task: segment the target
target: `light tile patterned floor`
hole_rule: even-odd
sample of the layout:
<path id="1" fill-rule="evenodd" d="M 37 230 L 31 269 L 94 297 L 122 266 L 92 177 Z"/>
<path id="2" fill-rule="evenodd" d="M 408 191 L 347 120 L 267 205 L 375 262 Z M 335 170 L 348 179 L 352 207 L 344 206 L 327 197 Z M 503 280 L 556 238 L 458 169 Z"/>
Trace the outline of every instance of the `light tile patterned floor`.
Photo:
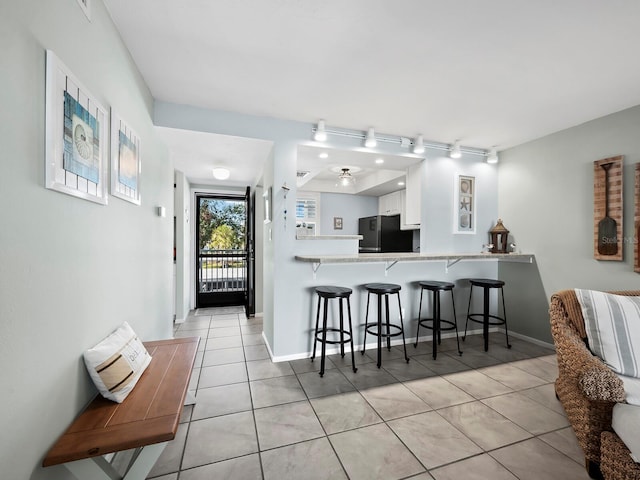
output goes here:
<path id="1" fill-rule="evenodd" d="M 588 479 L 579 447 L 553 389 L 557 369 L 554 351 L 512 337 L 513 348 L 507 350 L 502 333 L 491 333 L 489 351 L 484 353 L 480 336 L 469 336 L 462 345 L 463 355 L 458 356 L 454 338 L 443 339 L 436 362 L 432 359 L 430 342 L 407 346 L 411 362 L 404 362 L 400 346 L 384 352 L 382 369 L 375 368 L 376 350 L 356 355 L 358 373 L 351 372 L 349 354 L 328 356 L 324 379 L 318 376 L 319 360 L 272 363 L 261 338 L 261 318 L 246 319 L 241 309 L 230 307 L 217 309 L 200 309 L 175 329 L 175 336 L 201 336 L 201 343 L 190 386 L 196 393 L 197 405 L 186 408 L 176 439 L 168 445 L 150 475 L 154 480 L 254 480 L 413 479 L 417 480 L 532 479 Z"/>

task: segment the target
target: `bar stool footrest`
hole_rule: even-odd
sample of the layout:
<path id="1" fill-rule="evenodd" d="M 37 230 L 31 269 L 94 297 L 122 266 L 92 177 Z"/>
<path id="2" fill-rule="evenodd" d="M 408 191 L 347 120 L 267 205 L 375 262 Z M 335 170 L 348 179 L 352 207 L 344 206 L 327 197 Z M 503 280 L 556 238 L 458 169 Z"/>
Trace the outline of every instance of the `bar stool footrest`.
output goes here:
<path id="1" fill-rule="evenodd" d="M 442 331 L 455 330 L 457 327 L 456 323 L 452 321 L 448 320 L 440 319 L 440 324 L 444 324 L 449 326 L 440 326 L 440 330 Z M 426 318 L 428 319 L 423 319 L 419 320 L 419 324 L 424 328 L 426 328 L 430 330 L 433 330 L 433 326 L 426 325 L 424 322 L 432 322 L 435 320 L 431 318 Z"/>
<path id="2" fill-rule="evenodd" d="M 366 331 L 370 334 L 375 336 L 386 337 L 391 337 L 398 336 L 403 334 L 402 328 L 400 326 L 393 324 L 388 325 L 389 329 L 397 329 L 397 332 L 393 333 L 389 332 L 385 333 L 378 333 L 377 330 L 373 332 L 372 328 L 379 326 L 376 322 L 365 326 Z"/>
<path id="3" fill-rule="evenodd" d="M 490 325 L 504 325 L 507 321 L 502 317 L 494 315 L 488 315 L 489 318 L 488 323 Z M 468 319 L 474 322 L 482 324 L 484 323 L 484 313 L 476 313 L 474 314 L 469 314 Z M 490 320 L 494 318 L 494 321 Z M 473 318 L 478 317 L 480 318 Z"/>
<path id="4" fill-rule="evenodd" d="M 340 333 L 344 336 L 344 340 L 331 340 L 327 339 L 324 343 L 331 344 L 343 344 L 351 342 L 351 334 L 346 330 L 341 330 L 337 328 L 327 328 L 326 331 L 329 332 L 333 332 Z M 321 329 L 316 332 L 316 340 L 322 342 L 322 336 L 324 331 L 325 330 Z"/>

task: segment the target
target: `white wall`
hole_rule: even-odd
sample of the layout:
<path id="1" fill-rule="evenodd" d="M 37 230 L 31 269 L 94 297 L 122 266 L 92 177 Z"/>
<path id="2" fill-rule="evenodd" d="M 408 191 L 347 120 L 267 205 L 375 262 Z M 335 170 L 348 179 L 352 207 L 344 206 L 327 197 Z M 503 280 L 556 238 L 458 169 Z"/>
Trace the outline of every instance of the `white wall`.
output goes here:
<path id="1" fill-rule="evenodd" d="M 176 322 L 180 323 L 184 321 L 188 315 L 191 305 L 190 300 L 191 296 L 192 274 L 192 247 L 190 223 L 191 218 L 190 186 L 183 172 L 175 171 L 175 186 L 174 197 L 176 229 L 176 293 Z"/>
<path id="2" fill-rule="evenodd" d="M 0 163 L 0 198 L 2 202 L 0 218 L 0 354 L 2 395 L 0 421 L 4 432 L 0 439 L 0 461 L 3 479 L 55 480 L 70 477 L 63 467 L 40 468 L 40 464 L 48 449 L 95 393 L 82 361 L 82 352 L 127 320 L 144 341 L 172 336 L 172 259 L 173 173 L 165 148 L 157 141 L 152 122 L 153 99 L 115 29 L 101 1 L 93 1 L 93 21 L 88 21 L 75 0 L 1 2 L 0 7 Z M 142 156 L 141 207 L 111 196 L 106 207 L 44 188 L 45 49 L 52 49 L 95 97 L 108 108 L 112 106 L 140 134 Z M 157 217 L 155 209 L 161 205 L 167 208 L 166 218 Z"/>
<path id="3" fill-rule="evenodd" d="M 634 164 L 640 161 L 640 144 L 637 139 L 640 128 L 640 107 L 635 107 L 575 127 L 508 150 L 501 154 L 499 166 L 499 211 L 505 225 L 511 232 L 519 250 L 535 253 L 537 264 L 536 275 L 527 276 L 529 271 L 509 264 L 500 265 L 500 276 L 515 287 L 509 291 L 507 309 L 521 314 L 509 324 L 515 331 L 540 338 L 550 339 L 548 319 L 549 297 L 558 290 L 576 288 L 607 290 L 640 289 L 640 275 L 633 272 L 633 252 Z M 598 261 L 593 258 L 593 161 L 620 154 L 624 155 L 624 262 Z"/>
<path id="4" fill-rule="evenodd" d="M 358 234 L 358 218 L 377 215 L 378 211 L 378 197 L 333 193 L 321 193 L 320 207 L 321 217 L 320 234 L 325 235 L 353 235 Z M 334 230 L 333 217 L 341 217 L 343 220 L 343 230 Z"/>

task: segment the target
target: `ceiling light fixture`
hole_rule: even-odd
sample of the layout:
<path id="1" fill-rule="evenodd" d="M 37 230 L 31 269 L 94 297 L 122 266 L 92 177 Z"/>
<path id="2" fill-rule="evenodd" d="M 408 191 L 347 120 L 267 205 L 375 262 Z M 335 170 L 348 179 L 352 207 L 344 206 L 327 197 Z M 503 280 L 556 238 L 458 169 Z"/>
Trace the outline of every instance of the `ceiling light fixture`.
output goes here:
<path id="1" fill-rule="evenodd" d="M 349 170 L 351 169 L 347 168 L 341 168 L 342 172 L 339 174 L 338 179 L 338 183 L 337 185 L 345 187 L 350 186 L 355 184 L 355 179 L 351 174 Z"/>
<path id="2" fill-rule="evenodd" d="M 421 154 L 425 151 L 423 135 L 419 134 L 421 135 L 418 135 L 415 141 L 413 149 L 413 153 L 417 154 Z"/>
<path id="3" fill-rule="evenodd" d="M 328 158 L 329 156 L 330 155 L 326 152 L 323 152 L 319 154 L 319 158 L 324 159 Z"/>
<path id="4" fill-rule="evenodd" d="M 405 184 L 405 182 L 404 181 L 400 181 L 396 184 L 399 186 L 404 186 Z"/>
<path id="5" fill-rule="evenodd" d="M 220 180 L 225 180 L 229 178 L 230 177 L 230 173 L 229 169 L 221 167 L 218 167 L 213 169 L 213 175 L 215 179 Z"/>
<path id="6" fill-rule="evenodd" d="M 325 125 L 325 120 L 319 120 L 314 136 L 314 140 L 319 142 L 323 142 L 327 140 L 327 135 Z"/>
<path id="7" fill-rule="evenodd" d="M 487 163 L 492 164 L 497 164 L 499 160 L 496 148 L 494 147 L 493 147 L 488 154 L 486 159 Z"/>
<path id="8" fill-rule="evenodd" d="M 384 163 L 384 159 L 382 158 L 377 158 L 375 161 L 376 164 L 382 164 Z"/>
<path id="9" fill-rule="evenodd" d="M 372 127 L 368 129 L 367 135 L 365 141 L 365 147 L 370 148 L 372 148 L 376 147 L 377 143 L 375 135 L 374 128 Z"/>
<path id="10" fill-rule="evenodd" d="M 461 157 L 461 153 L 460 144 L 458 140 L 456 140 L 450 150 L 450 155 L 449 153 L 450 158 L 457 159 Z"/>

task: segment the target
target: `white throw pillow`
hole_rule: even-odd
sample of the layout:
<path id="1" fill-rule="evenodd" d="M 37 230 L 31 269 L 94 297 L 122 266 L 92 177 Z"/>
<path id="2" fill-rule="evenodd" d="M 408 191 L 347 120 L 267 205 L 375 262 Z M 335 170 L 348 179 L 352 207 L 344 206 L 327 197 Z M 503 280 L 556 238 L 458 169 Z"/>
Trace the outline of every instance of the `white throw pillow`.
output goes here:
<path id="1" fill-rule="evenodd" d="M 140 377 L 151 361 L 151 357 L 128 323 L 124 322 L 119 328 L 95 346 L 84 352 L 84 360 L 89 373 L 97 388 L 105 398 L 121 403 L 133 389 Z"/>
<path id="2" fill-rule="evenodd" d="M 618 295 L 597 291 L 576 289 L 575 291 L 582 310 L 589 345 L 593 353 L 603 360 L 612 370 L 619 374 L 639 378 L 640 374 L 640 297 Z"/>

